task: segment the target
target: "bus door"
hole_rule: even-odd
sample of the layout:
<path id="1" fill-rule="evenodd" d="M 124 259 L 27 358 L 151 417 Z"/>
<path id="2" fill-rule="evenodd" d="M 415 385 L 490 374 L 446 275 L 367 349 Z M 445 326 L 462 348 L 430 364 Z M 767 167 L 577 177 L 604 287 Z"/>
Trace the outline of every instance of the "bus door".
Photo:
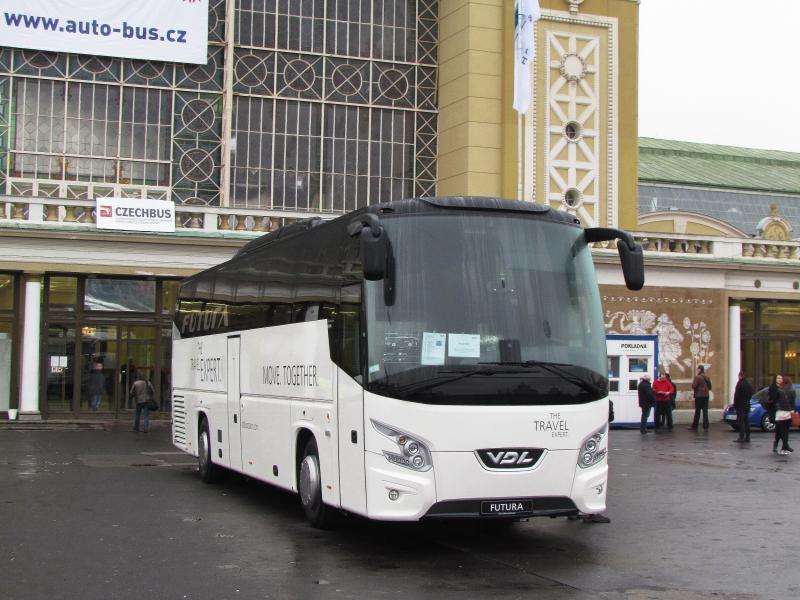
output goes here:
<path id="1" fill-rule="evenodd" d="M 339 373 L 337 384 L 339 463 L 341 504 L 342 508 L 357 514 L 366 515 L 366 484 L 365 477 L 363 388 L 355 380 L 343 373 Z"/>
<path id="2" fill-rule="evenodd" d="M 341 507 L 357 514 L 366 515 L 366 493 L 364 439 L 364 392 L 360 374 L 361 312 L 361 284 L 342 287 L 342 302 L 336 315 L 338 335 L 337 350 L 343 371 L 339 371 L 336 379 L 340 488 Z"/>
<path id="3" fill-rule="evenodd" d="M 240 354 L 241 340 L 239 336 L 227 337 L 227 372 L 228 376 L 227 395 L 227 432 L 228 450 L 227 454 L 230 467 L 236 470 L 242 471 L 241 423 L 240 364 Z"/>

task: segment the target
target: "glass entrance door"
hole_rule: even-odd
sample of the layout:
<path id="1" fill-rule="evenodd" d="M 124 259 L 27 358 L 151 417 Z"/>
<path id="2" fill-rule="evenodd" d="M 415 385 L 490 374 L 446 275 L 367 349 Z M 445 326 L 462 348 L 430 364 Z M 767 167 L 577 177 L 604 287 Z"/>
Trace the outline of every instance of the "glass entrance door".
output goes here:
<path id="1" fill-rule="evenodd" d="M 130 391 L 134 381 L 139 377 L 150 382 L 156 391 L 157 387 L 155 379 L 155 363 L 156 351 L 155 347 L 156 327 L 136 325 L 121 325 L 120 357 L 121 363 L 119 378 L 120 386 L 121 409 L 127 411 L 135 411 L 135 402 L 131 396 Z"/>
<path id="2" fill-rule="evenodd" d="M 74 363 L 76 332 L 73 325 L 51 323 L 47 328 L 46 356 L 44 358 L 44 367 L 46 375 L 45 400 L 48 413 L 70 413 L 74 411 L 75 392 L 74 377 L 75 372 Z"/>
<path id="3" fill-rule="evenodd" d="M 115 413 L 118 402 L 118 395 L 115 384 L 119 366 L 119 355 L 118 326 L 109 324 L 84 325 L 81 329 L 81 394 L 79 406 L 79 411 L 82 415 L 100 413 Z"/>

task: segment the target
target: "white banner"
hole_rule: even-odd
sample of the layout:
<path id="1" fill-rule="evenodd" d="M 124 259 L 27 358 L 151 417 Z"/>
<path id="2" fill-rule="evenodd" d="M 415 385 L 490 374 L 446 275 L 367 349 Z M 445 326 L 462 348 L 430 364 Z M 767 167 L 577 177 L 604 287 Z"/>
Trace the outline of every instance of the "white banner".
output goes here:
<path id="1" fill-rule="evenodd" d="M 96 223 L 98 229 L 107 229 L 131 231 L 170 232 L 175 232 L 175 202 L 137 199 L 107 198 L 97 198 L 96 203 Z"/>
<path id="2" fill-rule="evenodd" d="M 0 0 L 0 45 L 20 48 L 138 59 L 203 64 L 207 64 L 208 22 L 208 0 L 57 0 Z"/>
<path id="3" fill-rule="evenodd" d="M 515 7 L 515 35 L 514 68 L 514 91 L 513 108 L 521 114 L 525 113 L 531 101 L 531 84 L 530 63 L 535 57 L 534 23 L 542 16 L 538 0 L 516 0 Z"/>

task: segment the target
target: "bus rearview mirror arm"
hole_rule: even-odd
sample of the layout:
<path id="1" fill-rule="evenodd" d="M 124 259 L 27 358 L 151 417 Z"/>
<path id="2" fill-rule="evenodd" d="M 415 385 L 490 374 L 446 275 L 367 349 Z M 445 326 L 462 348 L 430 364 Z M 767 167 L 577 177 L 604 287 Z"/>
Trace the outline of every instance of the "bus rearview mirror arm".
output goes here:
<path id="1" fill-rule="evenodd" d="M 637 291 L 643 288 L 645 279 L 643 253 L 642 248 L 629 233 L 618 229 L 597 227 L 598 228 L 588 228 L 584 230 L 587 243 L 617 239 L 617 246 L 626 286 L 629 290 Z"/>
<path id="2" fill-rule="evenodd" d="M 364 213 L 352 221 L 348 226 L 348 234 L 352 237 L 358 236 L 360 241 L 360 251 L 363 271 L 365 279 L 372 281 L 382 280 L 386 274 L 386 264 L 387 258 L 386 239 L 383 228 L 378 217 L 370 213 Z"/>

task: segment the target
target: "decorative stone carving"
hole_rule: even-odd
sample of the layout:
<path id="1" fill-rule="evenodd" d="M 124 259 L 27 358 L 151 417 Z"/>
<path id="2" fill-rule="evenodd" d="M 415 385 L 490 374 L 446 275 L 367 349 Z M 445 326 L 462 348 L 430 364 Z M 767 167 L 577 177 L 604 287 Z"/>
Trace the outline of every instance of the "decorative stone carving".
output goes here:
<path id="1" fill-rule="evenodd" d="M 584 0 L 565 0 L 569 5 L 569 9 L 570 13 L 574 15 L 578 14 L 580 5 L 582 4 Z"/>
<path id="2" fill-rule="evenodd" d="M 562 134 L 558 140 L 548 136 L 544 144 L 546 169 L 545 194 L 550 205 L 555 208 L 566 211 L 578 217 L 585 226 L 596 226 L 602 223 L 601 197 L 603 185 L 600 169 L 601 153 L 604 149 L 601 142 L 602 128 L 600 99 L 604 90 L 599 75 L 601 71 L 603 39 L 601 35 L 578 34 L 566 27 L 563 31 L 552 28 L 546 34 L 546 54 L 545 63 L 548 67 L 545 86 L 548 92 L 545 128 L 553 133 L 557 128 Z"/>
<path id="3" fill-rule="evenodd" d="M 567 53 L 562 56 L 559 69 L 562 76 L 570 83 L 575 83 L 585 78 L 587 71 L 586 61 L 577 53 Z"/>
<path id="4" fill-rule="evenodd" d="M 791 238 L 792 226 L 779 213 L 779 208 L 777 204 L 770 204 L 770 216 L 764 218 L 758 223 L 756 237 L 762 239 L 774 241 L 789 241 Z"/>

